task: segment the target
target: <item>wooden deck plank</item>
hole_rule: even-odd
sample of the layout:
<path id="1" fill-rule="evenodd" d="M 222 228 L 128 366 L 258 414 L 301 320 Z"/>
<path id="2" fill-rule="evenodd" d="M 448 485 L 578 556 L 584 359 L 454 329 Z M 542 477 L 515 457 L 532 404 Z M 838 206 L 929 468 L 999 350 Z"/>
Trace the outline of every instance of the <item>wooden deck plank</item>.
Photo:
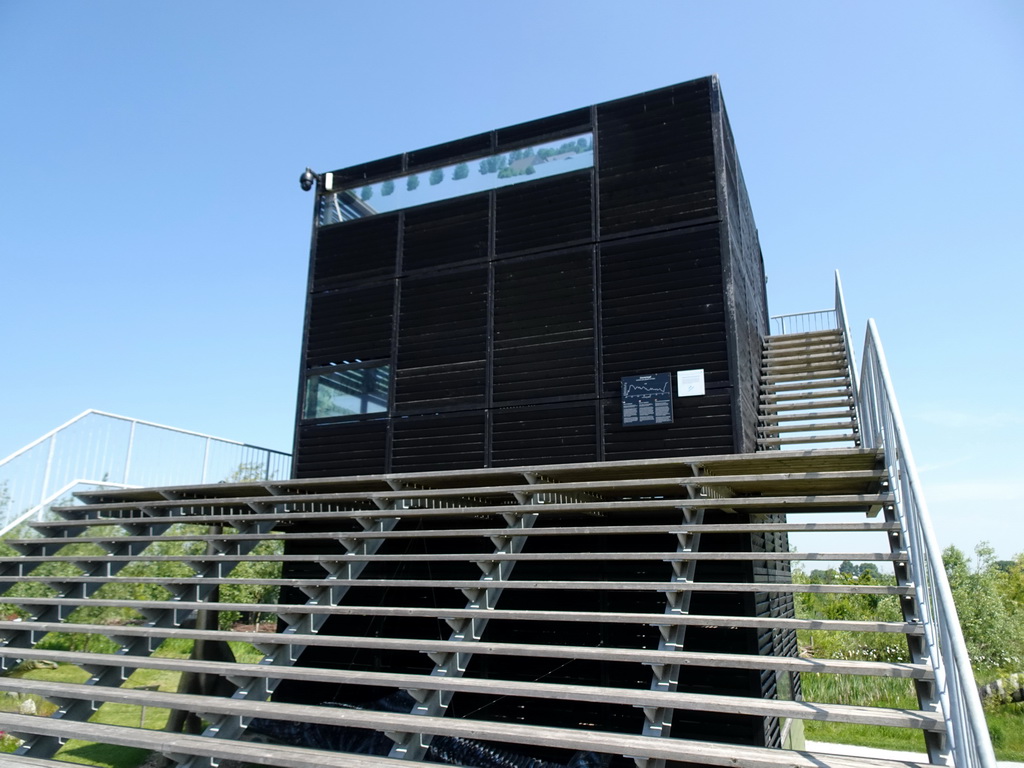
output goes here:
<path id="1" fill-rule="evenodd" d="M 652 533 L 680 534 L 684 533 L 761 532 L 887 531 L 898 530 L 898 523 L 864 521 L 843 523 L 815 522 L 709 524 L 692 525 L 668 523 L 636 526 L 613 525 L 593 526 L 566 526 L 525 529 L 510 529 L 506 527 L 372 531 L 341 530 L 310 533 L 296 533 L 285 531 L 262 534 L 239 533 L 230 535 L 230 541 L 321 541 L 328 538 L 363 539 L 508 536 L 515 537 L 575 536 L 580 535 L 640 535 Z M 58 545 L 62 546 L 85 543 L 117 543 L 129 541 L 129 536 L 105 537 L 81 536 L 6 540 L 8 544 Z M 224 534 L 194 534 L 196 535 L 131 536 L 130 540 L 136 542 L 219 542 L 225 539 Z"/>
<path id="2" fill-rule="evenodd" d="M 71 631 L 115 637 L 142 637 L 159 640 L 173 638 L 247 642 L 258 645 L 308 646 L 378 650 L 413 650 L 424 653 L 467 653 L 502 656 L 597 660 L 645 664 L 676 664 L 684 666 L 772 670 L 921 679 L 934 679 L 930 666 L 919 664 L 772 656 L 755 654 L 711 653 L 693 651 L 515 643 L 448 641 L 443 640 L 263 632 L 251 632 L 101 625 L 71 625 L 59 622 L 0 621 L 0 631 L 66 632 Z M 89 663 L 94 654 L 0 647 L 0 656 L 19 659 L 45 659 L 74 664 Z M 110 656 L 117 659 L 117 666 L 131 666 L 142 657 Z"/>
<path id="3" fill-rule="evenodd" d="M 312 674 L 351 684 L 381 685 L 386 680 L 389 687 L 400 680 L 409 686 L 396 685 L 407 690 L 444 690 L 527 697 L 542 696 L 549 700 L 632 704 L 636 706 L 656 706 L 714 712 L 786 717 L 797 719 L 942 731 L 945 726 L 940 714 L 921 711 L 718 695 L 539 683 L 431 676 L 300 668 L 289 668 L 289 673 L 313 679 Z M 110 702 L 182 709 L 204 714 L 236 714 L 239 703 L 245 707 L 244 715 L 289 719 L 308 707 L 276 702 L 246 701 L 176 693 L 0 677 L 0 690 L 90 701 Z M 347 724 L 351 712 L 360 712 L 359 718 L 378 718 L 371 727 L 375 730 L 398 730 L 415 733 L 439 729 L 443 734 L 451 723 L 473 723 L 473 727 L 483 727 L 483 721 L 318 707 L 328 723 Z M 254 673 L 262 672 L 262 677 L 285 673 L 284 669 L 252 664 Z M 538 726 L 526 726 L 532 732 Z"/>
<path id="4" fill-rule="evenodd" d="M 84 500 L 98 498 L 140 502 L 167 500 L 168 495 L 184 498 L 194 495 L 224 498 L 257 496 L 266 499 L 281 495 L 315 493 L 317 488 L 348 489 L 354 491 L 391 490 L 390 481 L 421 487 L 440 487 L 454 483 L 459 486 L 475 483 L 517 484 L 524 479 L 524 472 L 544 480 L 565 481 L 581 480 L 589 477 L 606 478 L 650 477 L 657 473 L 688 475 L 692 467 L 716 467 L 720 473 L 729 466 L 742 473 L 748 464 L 763 465 L 764 457 L 758 453 L 742 454 L 714 454 L 701 456 L 520 466 L 515 468 L 486 468 L 466 470 L 379 474 L 233 484 L 199 485 L 80 492 L 75 495 Z M 869 454 L 877 455 L 876 451 L 850 449 L 823 457 L 842 464 L 857 463 Z"/>
<path id="5" fill-rule="evenodd" d="M 0 566 L 57 562 L 87 565 L 108 563 L 167 562 L 202 563 L 206 564 L 258 562 L 303 563 L 312 562 L 330 564 L 381 562 L 405 563 L 410 562 L 460 562 L 464 563 L 578 561 L 582 562 L 605 561 L 670 562 L 705 561 L 727 562 L 740 561 L 836 561 L 867 562 L 902 561 L 906 559 L 906 553 L 880 552 L 725 552 L 664 550 L 660 551 L 625 551 L 621 552 L 589 551 L 529 553 L 488 553 L 476 552 L 454 553 L 364 554 L 335 553 L 291 555 L 181 555 L 29 556 L 0 559 Z M 31 577 L 35 583 L 105 583 L 111 581 L 147 583 L 167 583 L 168 577 L 126 576 L 120 574 L 108 577 L 89 575 Z M 201 583 L 209 577 L 175 578 L 174 583 Z M 12 578 L 0 576 L 0 581 Z"/>
<path id="6" fill-rule="evenodd" d="M 900 595 L 914 595 L 913 586 L 842 584 L 801 584 L 777 582 L 744 583 L 668 581 L 603 581 L 475 580 L 336 578 L 314 579 L 257 579 L 197 577 L 173 579 L 173 584 L 187 586 L 205 584 L 255 586 L 308 587 L 347 587 L 426 588 L 462 590 L 493 589 L 514 590 L 601 591 L 607 592 L 624 591 L 678 593 L 696 592 L 711 593 L 788 593 Z M 22 606 L 43 605 L 76 605 L 79 598 L 43 597 L 5 597 L 3 602 Z M 87 583 L 107 583 L 119 579 L 103 577 L 72 577 L 59 580 L 64 584 Z M 127 583 L 167 584 L 167 578 L 132 578 L 120 579 Z M 105 604 L 105 599 L 89 598 L 90 604 Z M 179 603 L 169 602 L 166 608 L 172 608 Z"/>
<path id="7" fill-rule="evenodd" d="M 378 606 L 208 602 L 198 601 L 121 600 L 102 598 L 35 598 L 3 597 L 7 604 L 80 607 L 84 605 L 167 611 L 239 611 L 299 615 L 309 614 L 351 616 L 394 616 L 439 619 L 490 619 L 494 620 L 633 624 L 655 626 L 701 626 L 708 627 L 880 632 L 898 634 L 923 635 L 921 624 L 902 622 L 830 620 L 822 619 L 797 619 L 699 614 L 654 614 L 619 612 L 521 610 L 457 608 L 383 607 Z"/>
<path id="8" fill-rule="evenodd" d="M 452 736 L 471 739 L 485 738 L 511 745 L 520 743 L 611 754 L 641 755 L 684 763 L 751 768 L 928 768 L 924 763 L 850 757 L 677 739 L 659 739 L 648 737 L 554 728 L 491 724 L 486 732 L 473 731 L 473 721 L 453 721 Z M 308 768 L 312 763 L 327 768 L 400 768 L 409 762 L 390 758 L 215 739 L 91 723 L 78 723 L 14 714 L 0 714 L 0 724 L 9 730 L 158 750 L 167 753 L 190 754 L 243 761 L 282 768 Z M 305 712 L 307 722 L 318 722 L 319 712 Z M 360 720 L 344 723 L 353 727 L 375 727 Z M 306 707 L 312 711 L 325 708 Z"/>

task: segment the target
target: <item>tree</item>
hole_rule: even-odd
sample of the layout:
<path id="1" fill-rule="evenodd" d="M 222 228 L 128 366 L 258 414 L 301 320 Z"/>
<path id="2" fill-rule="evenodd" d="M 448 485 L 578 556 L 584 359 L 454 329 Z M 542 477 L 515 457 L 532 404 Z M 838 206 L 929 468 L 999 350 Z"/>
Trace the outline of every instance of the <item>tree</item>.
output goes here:
<path id="1" fill-rule="evenodd" d="M 266 467 L 263 462 L 253 461 L 251 462 L 241 462 L 223 481 L 227 483 L 238 483 L 267 480 L 272 478 L 267 476 L 266 471 Z"/>
<path id="2" fill-rule="evenodd" d="M 366 201 L 372 198 L 373 194 L 373 190 L 371 186 L 367 185 L 362 188 L 360 192 L 360 196 L 361 200 Z"/>
<path id="3" fill-rule="evenodd" d="M 408 177 L 406 186 L 408 191 L 412 191 L 418 188 L 420 183 L 418 175 L 415 174 Z"/>
<path id="4" fill-rule="evenodd" d="M 432 185 L 436 185 L 441 183 L 444 178 L 444 174 L 443 170 L 439 168 L 434 168 L 436 169 L 432 170 L 429 176 L 429 183 Z"/>
<path id="5" fill-rule="evenodd" d="M 395 188 L 395 184 L 393 180 L 390 179 L 383 182 L 381 186 L 381 196 L 389 196 L 393 193 Z"/>
<path id="6" fill-rule="evenodd" d="M 993 548 L 984 541 L 975 548 L 974 568 L 965 554 L 953 545 L 943 551 L 943 561 L 971 661 L 978 669 L 1005 669 L 1014 672 L 1024 661 L 1024 627 L 1014 618 L 1020 606 L 1007 599 L 1002 573 L 996 565 Z"/>
<path id="7" fill-rule="evenodd" d="M 459 180 L 468 177 L 469 173 L 469 167 L 467 163 L 459 163 L 454 169 L 452 177 L 453 180 Z"/>

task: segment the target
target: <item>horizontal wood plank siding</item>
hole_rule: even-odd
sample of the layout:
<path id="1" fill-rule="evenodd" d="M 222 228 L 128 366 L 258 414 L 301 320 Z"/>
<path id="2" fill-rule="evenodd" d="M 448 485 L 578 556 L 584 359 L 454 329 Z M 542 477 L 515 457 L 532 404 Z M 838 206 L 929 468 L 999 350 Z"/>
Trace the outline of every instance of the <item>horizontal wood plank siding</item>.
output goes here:
<path id="1" fill-rule="evenodd" d="M 361 220 L 322 228 L 317 232 L 312 291 L 316 292 L 349 285 L 362 280 L 394 277 L 396 273 L 398 233 L 398 214 L 384 214 Z"/>
<path id="2" fill-rule="evenodd" d="M 484 465 L 485 433 L 485 420 L 483 412 L 476 411 L 466 414 L 416 416 L 393 421 L 394 433 L 392 455 L 392 470 L 398 472 L 409 472 L 476 468 Z"/>
<path id="3" fill-rule="evenodd" d="M 607 397 L 618 396 L 620 380 L 623 376 L 700 368 L 704 370 L 707 389 L 721 389 L 730 385 L 717 226 L 683 230 L 664 235 L 620 241 L 601 245 L 602 342 L 604 380 L 602 393 Z"/>
<path id="4" fill-rule="evenodd" d="M 576 396 L 594 397 L 594 377 L 595 357 L 594 332 L 593 249 L 588 248 L 537 257 L 503 261 L 495 265 L 494 290 L 493 397 L 495 404 Z"/>
<path id="5" fill-rule="evenodd" d="M 710 105 L 710 80 L 700 80 L 598 106 L 597 110 L 601 235 L 621 234 L 635 230 L 681 223 L 717 215 L 715 162 Z"/>
<path id="6" fill-rule="evenodd" d="M 511 253 L 557 247 L 592 240 L 593 207 L 591 197 L 592 175 L 589 169 L 562 176 L 519 184 L 497 190 L 495 194 L 495 250 L 498 257 Z"/>
<path id="7" fill-rule="evenodd" d="M 451 272 L 404 278 L 402 282 L 397 354 L 395 409 L 397 413 L 424 413 L 440 407 L 483 407 L 485 403 L 485 388 L 487 345 L 487 268 L 474 267 Z"/>
<path id="8" fill-rule="evenodd" d="M 359 360 L 377 360 L 390 358 L 393 328 L 394 283 L 388 282 L 346 290 L 316 294 L 311 299 L 310 322 L 306 345 L 306 361 L 309 368 Z"/>
<path id="9" fill-rule="evenodd" d="M 475 466 L 739 450 L 756 428 L 757 353 L 766 313 L 760 252 L 716 79 L 706 78 L 430 147 L 401 156 L 401 174 L 466 161 L 477 174 L 473 158 L 593 132 L 595 167 L 326 227 L 318 235 L 304 364 L 307 369 L 344 359 L 392 364 L 392 405 L 384 458 L 380 467 Z M 618 397 L 623 376 L 703 369 L 707 395 L 691 399 L 675 398 L 675 423 L 659 428 L 623 428 Z M 372 180 L 398 174 L 394 158 L 339 171 L 335 178 Z M 305 463 L 305 439 L 299 442 L 296 466 Z M 318 465 L 328 449 L 319 445 Z"/>
<path id="10" fill-rule="evenodd" d="M 489 195 L 478 194 L 421 208 L 415 208 L 405 212 L 402 265 L 404 272 L 443 267 L 468 261 L 483 261 L 488 255 L 489 223 Z"/>

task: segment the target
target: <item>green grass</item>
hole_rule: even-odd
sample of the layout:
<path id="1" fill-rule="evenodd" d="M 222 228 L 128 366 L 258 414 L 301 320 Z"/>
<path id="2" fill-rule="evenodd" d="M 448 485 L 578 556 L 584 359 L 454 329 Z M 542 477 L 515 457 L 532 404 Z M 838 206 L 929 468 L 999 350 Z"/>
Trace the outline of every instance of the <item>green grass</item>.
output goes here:
<path id="1" fill-rule="evenodd" d="M 69 740 L 55 756 L 59 759 L 100 768 L 136 768 L 151 754 L 148 750 L 73 740 Z M 130 727 L 142 727 L 153 730 L 162 730 L 166 725 L 170 710 L 161 708 L 145 707 L 114 703 L 104 703 L 89 722 Z M 85 682 L 90 675 L 75 665 L 63 664 L 55 667 L 31 668 L 27 665 L 10 673 L 15 677 L 77 684 Z M 178 689 L 180 673 L 162 670 L 140 669 L 134 672 L 123 685 L 128 688 L 155 687 L 160 691 L 174 692 Z M 166 640 L 153 655 L 168 658 L 188 658 L 192 650 L 191 640 Z M 256 663 L 264 656 L 250 644 L 231 641 L 229 645 L 240 663 Z M 78 635 L 48 635 L 52 647 L 61 648 L 65 644 L 71 645 L 78 642 Z M 0 710 L 17 711 L 24 697 L 0 696 Z M 55 706 L 40 696 L 30 695 L 36 704 L 38 714 L 47 715 L 55 711 Z M 12 738 L 0 739 L 0 753 L 14 751 L 18 745 Z"/>
<path id="2" fill-rule="evenodd" d="M 918 708 L 913 686 L 910 680 L 822 674 L 802 674 L 801 679 L 804 698 L 808 701 L 912 709 Z M 923 736 L 919 731 L 887 727 L 805 721 L 805 736 L 807 740 L 921 752 L 925 749 Z M 996 706 L 987 712 L 987 720 L 998 760 L 1024 761 L 1024 704 Z M 70 740 L 58 753 L 57 758 L 100 768 L 137 768 L 149 754 L 146 750 Z M 107 702 L 91 717 L 92 722 L 138 728 L 144 713 L 141 707 Z M 89 674 L 74 665 L 60 665 L 54 668 L 31 668 L 27 666 L 10 674 L 22 678 L 82 684 Z M 172 692 L 178 689 L 179 673 L 160 670 L 139 669 L 125 682 L 126 687 L 158 686 L 159 690 Z M 185 658 L 191 653 L 191 643 L 187 641 L 167 641 L 156 652 L 156 656 Z M 169 710 L 146 707 L 143 727 L 157 730 L 165 728 Z M 258 661 L 263 656 L 249 644 L 232 642 L 231 647 L 239 662 L 250 663 Z M 0 709 L 16 712 L 23 697 L 0 695 Z M 54 706 L 41 697 L 32 695 L 40 715 L 48 715 L 54 710 Z M 17 746 L 11 738 L 0 739 L 0 752 L 14 750 Z"/>
<path id="3" fill-rule="evenodd" d="M 822 674 L 802 674 L 801 679 L 804 698 L 808 701 L 909 709 L 919 709 L 910 680 Z M 912 729 L 813 721 L 805 721 L 805 739 L 812 741 L 848 744 L 878 748 L 919 752 L 925 752 L 923 733 Z M 998 760 L 1024 761 L 1024 704 L 1013 704 L 994 707 L 986 711 L 986 718 Z"/>

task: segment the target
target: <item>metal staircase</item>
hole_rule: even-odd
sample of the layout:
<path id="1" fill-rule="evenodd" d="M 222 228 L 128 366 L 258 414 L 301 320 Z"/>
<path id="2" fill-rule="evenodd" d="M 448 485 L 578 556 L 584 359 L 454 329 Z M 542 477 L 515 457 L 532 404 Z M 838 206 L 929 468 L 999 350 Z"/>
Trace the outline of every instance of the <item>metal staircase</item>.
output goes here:
<path id="1" fill-rule="evenodd" d="M 59 766 L 60 738 L 155 748 L 194 768 L 232 757 L 266 765 L 395 768 L 410 761 L 529 768 L 648 768 L 668 764 L 859 768 L 926 765 L 995 766 L 952 604 L 874 329 L 870 326 L 860 387 L 850 381 L 841 297 L 828 333 L 781 334 L 766 343 L 763 450 L 751 454 L 90 492 L 55 521 L 34 523 L 36 535 L 7 542 L 22 554 L 0 558 L 0 588 L 21 616 L 0 621 L 2 663 L 40 659 L 80 665 L 92 676 L 81 685 L 0 677 L 0 691 L 42 695 L 60 707 L 52 718 L 0 713 L 0 728 L 26 739 L 15 766 Z M 920 731 L 922 762 L 846 757 L 801 750 L 792 723 L 818 720 Z M 800 674 L 885 677 L 904 681 L 920 704 L 911 710 L 803 700 Z M 879 633 L 907 642 L 911 661 L 898 663 L 796 656 L 797 631 Z M 107 701 L 200 712 L 209 727 L 201 737 L 89 723 L 96 706 Z M 836 596 L 869 595 L 899 603 L 899 619 L 862 621 L 793 614 L 792 596 L 806 592 Z M 892 564 L 895 584 L 793 583 L 789 564 L 846 561 Z M 261 662 L 235 664 L 153 655 L 170 638 L 247 641 L 264 654 Z M 146 668 L 207 673 L 231 682 L 235 695 L 134 690 L 130 674 Z M 279 631 L 261 633 L 189 628 L 187 614 L 238 610 L 275 613 Z M 788 551 L 787 536 L 856 533 L 876 537 L 871 549 Z M 47 633 L 67 630 L 114 640 L 113 652 L 52 651 L 37 646 Z M 225 602 L 216 592 L 231 585 L 281 589 L 281 599 L 258 604 Z M 334 749 L 282 743 L 280 722 L 314 725 Z M 169 597 L 130 599 L 105 594 L 111 584 L 162 585 Z M 159 579 L 128 570 L 144 562 L 187 564 L 192 576 Z M 96 606 L 136 610 L 133 623 L 101 623 L 75 611 Z M 834 412 L 847 447 L 821 447 L 823 414 Z M 281 574 L 256 580 L 235 569 L 246 563 L 280 564 Z M 264 541 L 284 545 L 272 554 L 253 554 Z M 254 731 L 272 743 L 251 744 Z"/>
<path id="2" fill-rule="evenodd" d="M 766 338 L 763 353 L 759 421 L 758 449 L 789 449 L 820 444 L 860 445 L 850 365 L 842 330 L 837 329 L 816 331 L 773 335 Z"/>

